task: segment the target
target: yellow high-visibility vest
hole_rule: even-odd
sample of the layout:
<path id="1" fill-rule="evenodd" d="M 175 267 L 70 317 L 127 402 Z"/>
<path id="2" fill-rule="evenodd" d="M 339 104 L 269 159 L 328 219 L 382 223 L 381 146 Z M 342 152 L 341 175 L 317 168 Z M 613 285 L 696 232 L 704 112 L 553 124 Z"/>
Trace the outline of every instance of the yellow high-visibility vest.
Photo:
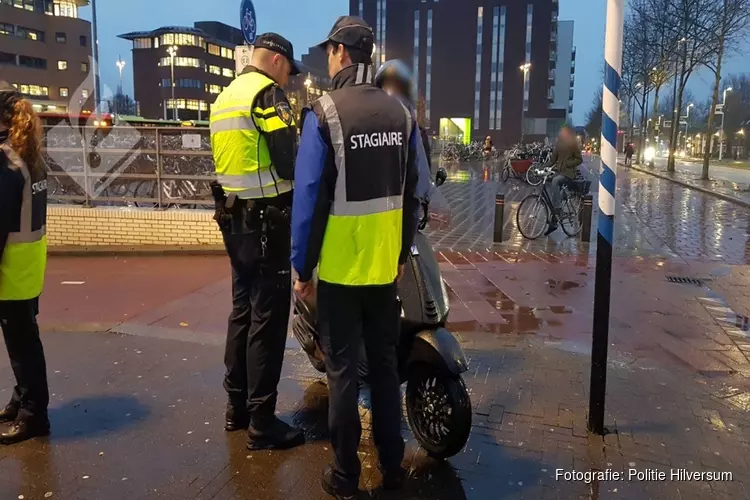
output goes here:
<path id="1" fill-rule="evenodd" d="M 40 295 L 43 288 L 47 257 L 46 218 L 46 172 L 36 180 L 23 160 L 6 144 L 1 144 L 0 154 L 5 154 L 9 161 L 9 167 L 22 173 L 24 180 L 21 213 L 18 230 L 10 233 L 0 261 L 0 301 L 13 301 L 34 299 Z M 7 214 L 0 214 L 4 218 Z"/>
<path id="2" fill-rule="evenodd" d="M 219 181 L 227 194 L 235 193 L 241 199 L 272 198 L 293 190 L 293 181 L 280 178 L 273 165 L 267 143 L 263 134 L 289 127 L 277 114 L 275 108 L 264 109 L 260 107 L 253 108 L 256 98 L 261 92 L 275 84 L 273 80 L 259 72 L 255 71 L 239 76 L 219 95 L 211 110 L 210 123 L 211 141 L 216 173 Z"/>

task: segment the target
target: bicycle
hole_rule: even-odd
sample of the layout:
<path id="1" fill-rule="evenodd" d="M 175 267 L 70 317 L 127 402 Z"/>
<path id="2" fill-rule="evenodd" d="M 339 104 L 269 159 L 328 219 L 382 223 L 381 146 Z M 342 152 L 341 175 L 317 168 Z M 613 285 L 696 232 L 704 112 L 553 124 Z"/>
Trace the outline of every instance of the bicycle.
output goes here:
<path id="1" fill-rule="evenodd" d="M 546 186 L 557 173 L 549 167 L 543 171 L 542 189 L 540 193 L 531 194 L 522 199 L 516 213 L 516 220 L 519 231 L 524 238 L 534 240 L 540 237 L 552 223 L 553 213 L 553 204 Z M 583 196 L 589 192 L 591 182 L 586 180 L 575 180 L 561 187 L 561 194 L 562 204 L 558 219 L 565 234 L 571 237 L 577 236 L 582 231 L 581 215 L 583 204 Z"/>

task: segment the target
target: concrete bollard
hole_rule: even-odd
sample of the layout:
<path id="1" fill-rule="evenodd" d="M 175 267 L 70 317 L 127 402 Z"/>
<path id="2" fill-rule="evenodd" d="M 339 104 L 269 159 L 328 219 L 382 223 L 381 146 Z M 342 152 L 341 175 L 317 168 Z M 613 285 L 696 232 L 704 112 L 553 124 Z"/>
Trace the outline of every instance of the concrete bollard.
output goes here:
<path id="1" fill-rule="evenodd" d="M 495 209 L 495 218 L 494 227 L 493 242 L 498 243 L 502 242 L 503 238 L 504 213 L 504 209 L 505 203 L 504 194 L 496 194 Z"/>
<path id="2" fill-rule="evenodd" d="M 584 196 L 582 200 L 583 206 L 580 215 L 581 220 L 580 221 L 582 229 L 581 236 L 583 242 L 590 242 L 591 238 L 591 228 L 593 205 L 593 198 L 590 194 Z"/>

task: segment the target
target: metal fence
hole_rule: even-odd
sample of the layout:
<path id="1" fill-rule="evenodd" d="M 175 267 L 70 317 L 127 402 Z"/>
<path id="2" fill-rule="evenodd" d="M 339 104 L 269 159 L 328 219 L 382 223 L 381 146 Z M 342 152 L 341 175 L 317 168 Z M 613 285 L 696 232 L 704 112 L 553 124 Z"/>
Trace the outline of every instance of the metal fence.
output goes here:
<path id="1" fill-rule="evenodd" d="M 48 169 L 48 190 L 50 202 L 82 204 L 88 206 L 128 206 L 156 208 L 213 206 L 209 184 L 215 178 L 209 130 L 205 128 L 173 128 L 118 126 L 105 128 L 77 127 L 62 124 L 44 129 L 43 146 Z"/>

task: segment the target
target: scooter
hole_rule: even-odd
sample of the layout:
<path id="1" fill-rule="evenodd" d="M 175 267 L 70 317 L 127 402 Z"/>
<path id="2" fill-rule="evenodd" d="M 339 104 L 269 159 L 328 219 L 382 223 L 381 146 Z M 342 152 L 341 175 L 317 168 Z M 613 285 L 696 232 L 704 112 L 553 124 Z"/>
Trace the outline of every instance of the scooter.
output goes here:
<path id="1" fill-rule="evenodd" d="M 427 239 L 422 233 L 429 219 L 429 206 L 423 205 L 424 213 L 400 283 L 398 292 L 401 309 L 401 327 L 398 351 L 398 368 L 401 382 L 406 384 L 406 406 L 408 422 L 415 437 L 424 450 L 433 458 L 444 459 L 455 455 L 463 449 L 469 437 L 472 421 L 472 410 L 469 393 L 461 375 L 468 370 L 467 359 L 457 338 L 445 327 L 449 311 L 449 301 L 446 287 L 435 255 Z M 321 372 L 325 372 L 325 363 L 317 327 L 315 297 L 305 300 L 295 297 L 295 315 L 293 321 L 293 332 L 314 367 Z M 446 177 L 445 170 L 440 170 L 437 176 L 436 185 L 444 184 Z M 359 371 L 366 378 L 365 371 Z"/>

